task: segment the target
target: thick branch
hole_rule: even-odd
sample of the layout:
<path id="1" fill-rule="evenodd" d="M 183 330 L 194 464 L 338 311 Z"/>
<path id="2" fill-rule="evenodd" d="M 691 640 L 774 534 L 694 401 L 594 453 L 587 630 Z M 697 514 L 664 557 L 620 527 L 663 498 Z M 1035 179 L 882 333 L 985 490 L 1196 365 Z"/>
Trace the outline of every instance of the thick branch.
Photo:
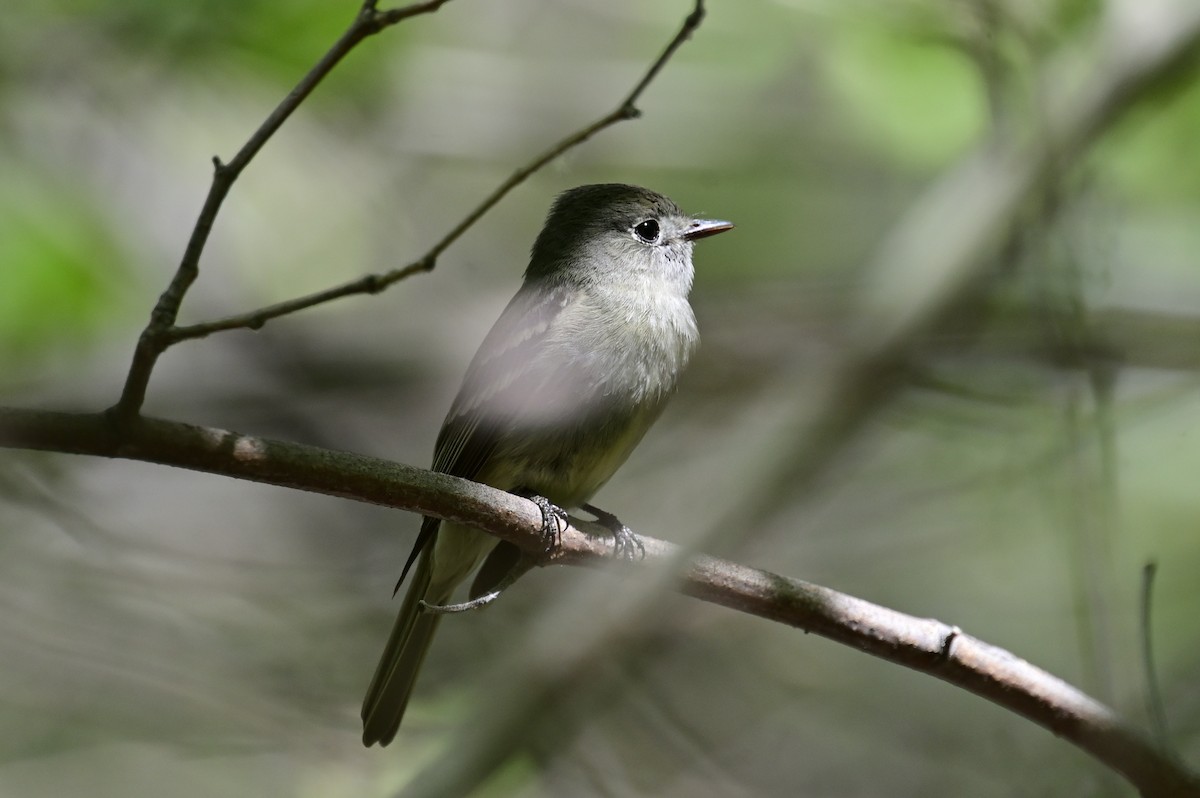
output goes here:
<path id="1" fill-rule="evenodd" d="M 228 163 L 213 157 L 214 173 L 208 194 L 190 236 L 180 263 L 167 289 L 161 294 L 139 339 L 120 399 L 110 412 L 117 420 L 126 420 L 140 413 L 150 377 L 158 358 L 176 339 L 173 333 L 175 321 L 186 293 L 199 274 L 199 262 L 217 215 L 230 189 L 240 174 L 271 137 L 337 64 L 363 39 L 412 16 L 436 11 L 449 0 L 430 0 L 383 12 L 376 10 L 375 0 L 367 0 L 349 28 L 273 111 Z"/>
<path id="2" fill-rule="evenodd" d="M 1025 717 L 1075 744 L 1124 776 L 1145 796 L 1200 796 L 1200 781 L 1108 708 L 1055 677 L 1010 654 L 938 621 L 912 617 L 823 587 L 706 556 L 688 558 L 679 576 L 681 592 L 713 603 L 803 629 L 955 684 Z M 611 562 L 609 538 L 590 535 L 578 524 L 564 531 L 560 548 L 545 555 L 540 512 L 532 502 L 480 484 L 380 459 L 164 420 L 137 418 L 117 426 L 106 414 L 72 414 L 0 408 L 0 446 L 103 456 L 153 462 L 351 499 L 431 515 L 476 527 L 517 545 L 543 565 L 559 563 L 596 565 Z M 644 537 L 647 565 L 669 563 L 680 555 L 678 546 Z"/>

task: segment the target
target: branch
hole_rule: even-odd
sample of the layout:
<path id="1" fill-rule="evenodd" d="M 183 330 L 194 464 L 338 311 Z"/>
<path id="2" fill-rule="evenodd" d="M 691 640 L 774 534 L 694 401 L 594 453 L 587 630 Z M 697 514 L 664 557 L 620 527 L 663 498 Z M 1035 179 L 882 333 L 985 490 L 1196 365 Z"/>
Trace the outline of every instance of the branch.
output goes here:
<path id="1" fill-rule="evenodd" d="M 435 267 L 438 257 L 511 191 L 554 159 L 587 140 L 597 133 L 620 122 L 637 118 L 641 113 L 635 103 L 675 52 L 699 26 L 705 14 L 703 0 L 696 0 L 695 8 L 685 19 L 676 35 L 627 96 L 615 109 L 562 139 L 534 159 L 517 169 L 424 254 L 406 265 L 383 273 L 368 274 L 349 282 L 317 292 L 244 313 L 198 324 L 173 328 L 170 332 L 170 344 L 205 337 L 217 332 L 238 329 L 260 329 L 267 321 L 350 295 L 379 293 L 388 287 L 415 274 L 430 271 Z"/>
<path id="2" fill-rule="evenodd" d="M 124 421 L 136 416 L 144 403 L 148 382 L 158 358 L 175 341 L 174 326 L 184 297 L 199 273 L 199 262 L 217 215 L 230 189 L 245 168 L 271 137 L 337 64 L 363 39 L 410 17 L 436 11 L 449 0 L 430 0 L 383 12 L 376 10 L 377 0 L 366 0 L 353 22 L 337 41 L 274 110 L 227 164 L 213 156 L 214 173 L 208 194 L 190 236 L 180 263 L 167 289 L 160 295 L 146 327 L 140 335 L 121 396 L 109 413 L 116 419 Z"/>
<path id="3" fill-rule="evenodd" d="M 945 680 L 1019 714 L 1067 740 L 1126 777 L 1145 796 L 1200 795 L 1200 780 L 1105 706 L 1039 668 L 939 621 L 913 617 L 826 588 L 707 556 L 688 556 L 678 575 L 678 589 L 689 596 L 815 633 L 881 658 Z M 0 446 L 148 461 L 408 510 L 475 527 L 517 545 L 539 564 L 601 565 L 611 563 L 611 537 L 587 532 L 599 528 L 581 521 L 564 531 L 560 546 L 547 554 L 541 534 L 541 513 L 532 502 L 480 484 L 380 459 L 176 422 L 139 417 L 118 425 L 106 414 L 74 414 L 0 408 Z M 646 556 L 640 567 L 670 564 L 682 555 L 678 546 L 643 536 Z"/>

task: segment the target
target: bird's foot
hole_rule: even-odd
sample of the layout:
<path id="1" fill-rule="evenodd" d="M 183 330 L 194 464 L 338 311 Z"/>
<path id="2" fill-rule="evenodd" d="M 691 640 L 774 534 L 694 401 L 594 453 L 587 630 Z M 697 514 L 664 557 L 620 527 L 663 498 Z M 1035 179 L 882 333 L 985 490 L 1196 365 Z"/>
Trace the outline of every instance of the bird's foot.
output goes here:
<path id="1" fill-rule="evenodd" d="M 606 528 L 613 534 L 614 542 L 613 557 L 624 559 L 628 561 L 645 558 L 645 548 L 639 537 L 627 526 L 614 515 L 589 504 L 581 504 L 580 508 L 596 517 L 598 523 Z"/>
<path id="2" fill-rule="evenodd" d="M 548 555 L 560 546 L 562 534 L 569 525 L 569 519 L 566 511 L 553 503 L 544 496 L 528 489 L 521 489 L 513 492 L 535 503 L 541 511 L 542 517 L 542 523 L 541 534 L 545 543 L 545 551 Z"/>
<path id="3" fill-rule="evenodd" d="M 465 602 L 444 605 L 431 603 L 421 600 L 419 604 L 421 610 L 433 614 L 454 614 L 479 609 L 491 603 L 501 595 L 503 589 L 499 588 L 488 593 Z"/>
<path id="4" fill-rule="evenodd" d="M 434 614 L 455 614 L 480 609 L 494 602 L 505 591 L 536 564 L 534 560 L 522 554 L 518 558 L 500 581 L 488 592 L 464 602 L 451 604 L 436 604 L 422 600 L 419 602 L 420 610 Z"/>

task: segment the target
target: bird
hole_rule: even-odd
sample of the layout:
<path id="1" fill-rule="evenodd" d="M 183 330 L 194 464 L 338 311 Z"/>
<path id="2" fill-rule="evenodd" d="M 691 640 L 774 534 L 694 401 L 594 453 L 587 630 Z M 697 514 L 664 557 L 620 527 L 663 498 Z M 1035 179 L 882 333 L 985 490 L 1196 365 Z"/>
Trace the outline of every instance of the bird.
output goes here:
<path id="1" fill-rule="evenodd" d="M 551 535 L 565 508 L 581 508 L 614 532 L 616 548 L 628 554 L 641 546 L 617 517 L 586 503 L 624 462 L 662 411 L 698 342 L 697 324 L 688 298 L 693 282 L 693 242 L 734 228 L 729 221 L 694 218 L 664 195 L 638 186 L 610 183 L 579 186 L 558 195 L 533 246 L 522 284 L 482 342 L 469 366 L 436 440 L 432 469 L 532 498 L 542 510 L 544 531 Z M 396 590 L 415 561 L 412 579 L 362 705 L 363 744 L 387 746 L 397 733 L 423 661 L 443 615 L 429 610 L 445 606 L 458 586 L 478 567 L 469 594 L 473 600 L 490 593 L 511 573 L 520 556 L 516 547 L 475 529 L 426 516 Z"/>

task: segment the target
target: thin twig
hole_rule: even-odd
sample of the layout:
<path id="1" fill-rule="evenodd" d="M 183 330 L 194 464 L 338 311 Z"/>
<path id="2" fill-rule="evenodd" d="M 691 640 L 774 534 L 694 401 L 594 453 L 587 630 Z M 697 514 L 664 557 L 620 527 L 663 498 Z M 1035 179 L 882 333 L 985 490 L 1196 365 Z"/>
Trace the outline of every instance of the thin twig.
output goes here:
<path id="1" fill-rule="evenodd" d="M 435 267 L 438 257 L 512 190 L 557 157 L 587 140 L 597 133 L 622 121 L 634 119 L 641 115 L 635 103 L 677 50 L 700 25 L 705 14 L 703 0 L 696 0 L 694 9 L 685 19 L 675 36 L 630 92 L 615 109 L 562 139 L 525 165 L 517 169 L 424 254 L 407 265 L 383 273 L 369 274 L 346 283 L 317 292 L 244 313 L 206 322 L 171 328 L 167 334 L 170 344 L 205 337 L 214 333 L 236 329 L 258 329 L 270 320 L 350 295 L 378 293 L 388 287 L 415 274 L 430 271 Z"/>
<path id="2" fill-rule="evenodd" d="M 1146 684 L 1146 704 L 1153 735 L 1159 746 L 1165 750 L 1170 750 L 1170 743 L 1165 711 L 1158 679 L 1154 655 L 1152 632 L 1152 601 L 1153 587 L 1158 565 L 1152 561 L 1144 564 L 1140 606 L 1141 613 L 1142 653 Z"/>
<path id="3" fill-rule="evenodd" d="M 1054 676 L 1009 653 L 936 620 L 914 617 L 813 584 L 703 555 L 683 556 L 678 546 L 643 536 L 646 556 L 624 566 L 639 569 L 663 568 L 679 562 L 677 589 L 690 596 L 817 634 L 883 659 L 947 681 L 1025 717 L 1084 750 L 1134 784 L 1143 796 L 1200 796 L 1200 779 L 1107 707 Z M 611 541 L 595 526 L 578 521 L 564 529 L 557 549 L 545 553 L 541 511 L 526 499 L 473 482 L 376 458 L 141 416 L 118 429 L 102 414 L 73 414 L 0 408 L 0 446 L 121 458 L 163 464 L 345 498 L 430 515 L 477 528 L 515 544 L 537 564 L 612 565 Z M 547 688 L 552 680 L 544 673 L 537 682 Z"/>
<path id="4" fill-rule="evenodd" d="M 128 421 L 139 413 L 144 402 L 149 380 L 158 358 L 176 339 L 173 333 L 176 319 L 186 293 L 199 274 L 199 262 L 217 215 L 230 189 L 241 173 L 271 137 L 339 62 L 363 39 L 407 18 L 436 11 L 449 0 L 430 0 L 383 12 L 376 10 L 377 0 L 366 0 L 350 26 L 335 43 L 272 112 L 229 162 L 224 164 L 217 156 L 213 158 L 214 172 L 209 191 L 191 234 L 180 263 L 167 289 L 160 295 L 146 327 L 140 335 L 121 396 L 108 413 L 117 421 Z"/>

